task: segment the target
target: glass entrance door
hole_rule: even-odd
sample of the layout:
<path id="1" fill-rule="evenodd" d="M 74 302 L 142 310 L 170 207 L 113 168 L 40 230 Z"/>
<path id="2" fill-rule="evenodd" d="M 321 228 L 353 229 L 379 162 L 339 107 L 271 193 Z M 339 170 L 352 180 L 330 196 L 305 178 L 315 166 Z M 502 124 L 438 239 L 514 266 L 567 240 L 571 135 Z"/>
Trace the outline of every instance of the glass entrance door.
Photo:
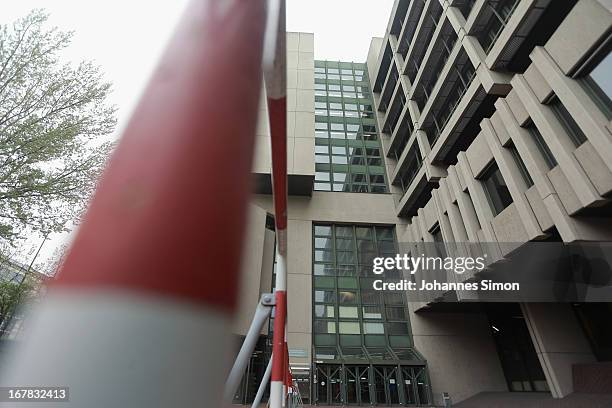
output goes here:
<path id="1" fill-rule="evenodd" d="M 370 371 L 369 366 L 359 366 L 355 368 L 357 368 L 359 383 L 359 389 L 360 401 L 362 405 L 370 405 L 371 401 L 370 391 L 372 387 L 371 388 Z"/>
<path id="2" fill-rule="evenodd" d="M 430 402 L 426 368 L 422 366 L 386 365 L 316 364 L 316 389 L 315 401 L 317 405 L 387 406 L 428 406 Z"/>
<path id="3" fill-rule="evenodd" d="M 358 390 L 359 386 L 359 368 L 355 366 L 346 366 L 345 370 L 346 378 L 346 403 L 349 405 L 359 405 L 359 394 Z"/>
<path id="4" fill-rule="evenodd" d="M 316 393 L 315 400 L 318 405 L 340 405 L 343 403 L 342 392 L 342 370 L 340 365 L 318 365 L 316 371 L 317 375 L 316 382 Z"/>
<path id="5" fill-rule="evenodd" d="M 380 404 L 387 404 L 387 397 L 385 381 L 384 367 L 374 366 L 373 371 L 374 399 L 373 403 Z"/>
<path id="6" fill-rule="evenodd" d="M 402 385 L 399 385 L 403 392 L 406 405 L 427 405 L 429 402 L 429 390 L 425 368 L 416 366 L 418 367 L 401 367 L 402 379 Z"/>
<path id="7" fill-rule="evenodd" d="M 346 381 L 345 379 L 345 390 L 346 396 L 345 400 L 347 405 L 371 405 L 372 398 L 370 396 L 370 366 L 357 366 L 347 365 L 345 368 Z"/>
<path id="8" fill-rule="evenodd" d="M 343 401 L 343 396 L 342 375 L 342 371 L 341 366 L 335 366 L 334 368 L 330 367 L 329 373 L 330 385 L 330 403 L 333 405 L 342 405 Z"/>
<path id="9" fill-rule="evenodd" d="M 315 401 L 319 404 L 323 405 L 328 403 L 329 396 L 328 395 L 329 385 L 328 370 L 328 366 L 317 366 L 315 382 L 316 382 L 316 390 Z"/>
<path id="10" fill-rule="evenodd" d="M 399 398 L 398 383 L 398 368 L 395 366 L 385 366 L 386 375 L 385 380 L 386 378 L 386 382 L 388 389 L 388 393 L 389 403 L 393 405 L 399 404 L 400 400 Z"/>
<path id="11" fill-rule="evenodd" d="M 374 381 L 376 401 L 377 405 L 399 405 L 400 401 L 398 378 L 398 366 L 373 366 Z"/>

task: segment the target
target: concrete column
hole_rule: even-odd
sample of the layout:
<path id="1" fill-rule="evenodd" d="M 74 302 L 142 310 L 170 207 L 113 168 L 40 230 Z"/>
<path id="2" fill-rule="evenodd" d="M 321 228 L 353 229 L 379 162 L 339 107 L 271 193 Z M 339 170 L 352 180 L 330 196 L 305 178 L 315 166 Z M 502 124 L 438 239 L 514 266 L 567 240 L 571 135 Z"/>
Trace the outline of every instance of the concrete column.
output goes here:
<path id="1" fill-rule="evenodd" d="M 530 240 L 539 238 L 545 235 L 540 228 L 535 215 L 524 194 L 528 187 L 523 178 L 517 165 L 514 161 L 510 152 L 500 144 L 490 120 L 485 119 L 481 125 L 485 139 L 505 180 L 523 224 Z"/>
<path id="2" fill-rule="evenodd" d="M 449 174 L 447 179 L 450 182 L 449 187 L 451 187 L 457 199 L 457 204 L 459 208 L 461 218 L 463 221 L 469 241 L 474 242 L 479 242 L 478 236 L 478 232 L 480 228 L 479 222 L 472 203 L 471 203 L 470 198 L 462 189 L 459 181 L 457 172 L 454 166 L 449 166 Z"/>
<path id="3" fill-rule="evenodd" d="M 302 364 L 309 363 L 312 346 L 312 253 L 312 222 L 307 220 L 288 219 L 288 273 L 287 280 L 288 308 L 287 336 L 290 349 L 302 356 L 290 357 L 290 362 Z"/>
<path id="4" fill-rule="evenodd" d="M 599 202 L 602 200 L 597 191 L 588 178 L 573 154 L 575 147 L 567 135 L 564 129 L 550 108 L 540 104 L 525 80 L 522 76 L 518 75 L 513 78 L 512 83 L 521 101 L 529 112 L 531 118 L 549 147 L 555 158 L 581 203 L 584 206 Z"/>

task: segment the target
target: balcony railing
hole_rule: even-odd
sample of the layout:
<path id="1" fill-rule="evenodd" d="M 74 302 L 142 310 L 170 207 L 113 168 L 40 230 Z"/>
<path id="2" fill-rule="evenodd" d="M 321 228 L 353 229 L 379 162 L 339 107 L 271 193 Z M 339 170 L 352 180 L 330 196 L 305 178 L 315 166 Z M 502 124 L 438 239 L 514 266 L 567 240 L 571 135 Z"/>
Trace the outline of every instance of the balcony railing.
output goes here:
<path id="1" fill-rule="evenodd" d="M 504 0 L 495 2 L 487 1 L 484 7 L 486 6 L 491 15 L 489 22 L 485 25 L 478 38 L 483 49 L 487 53 L 492 49 L 497 39 L 507 24 L 514 11 L 519 3 L 519 0 Z"/>

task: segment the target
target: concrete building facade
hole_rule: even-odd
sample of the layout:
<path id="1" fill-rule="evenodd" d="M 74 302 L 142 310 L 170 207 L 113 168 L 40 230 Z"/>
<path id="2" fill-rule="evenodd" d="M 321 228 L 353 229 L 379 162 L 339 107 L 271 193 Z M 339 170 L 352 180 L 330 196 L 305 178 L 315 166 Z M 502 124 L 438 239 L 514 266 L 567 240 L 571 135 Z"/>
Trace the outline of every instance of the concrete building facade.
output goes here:
<path id="1" fill-rule="evenodd" d="M 373 38 L 365 63 L 314 61 L 314 35 L 306 33 L 288 33 L 288 139 L 289 183 L 288 270 L 290 363 L 306 400 L 318 405 L 441 405 L 446 392 L 457 403 L 482 392 L 544 392 L 557 399 L 589 388 L 574 377 L 578 370 L 583 378 L 597 378 L 612 359 L 612 332 L 605 328 L 612 314 L 610 304 L 525 303 L 495 304 L 461 301 L 443 305 L 434 298 L 415 300 L 371 293 L 371 256 L 396 253 L 398 243 L 445 243 L 452 254 L 452 243 L 500 244 L 491 262 L 499 261 L 524 243 L 610 241 L 612 237 L 612 102 L 612 61 L 609 54 L 612 38 L 612 4 L 606 0 L 551 1 L 543 0 L 396 0 L 384 38 Z M 243 262 L 240 311 L 234 332 L 244 336 L 260 294 L 272 291 L 274 268 L 273 204 L 271 198 L 269 138 L 263 95 L 253 168 L 255 193 L 251 203 L 248 237 Z M 268 327 L 236 398 L 247 403 L 266 365 Z"/>

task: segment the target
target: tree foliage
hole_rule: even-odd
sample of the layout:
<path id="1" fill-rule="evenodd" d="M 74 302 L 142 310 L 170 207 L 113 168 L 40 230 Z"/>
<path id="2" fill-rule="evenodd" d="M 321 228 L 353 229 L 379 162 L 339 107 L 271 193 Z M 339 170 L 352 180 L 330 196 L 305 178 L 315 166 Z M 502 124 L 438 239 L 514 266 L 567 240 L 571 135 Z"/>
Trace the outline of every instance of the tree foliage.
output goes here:
<path id="1" fill-rule="evenodd" d="M 104 82 L 99 68 L 89 62 L 82 62 L 76 66 L 61 62 L 60 54 L 70 43 L 72 34 L 46 27 L 48 15 L 38 9 L 13 24 L 0 26 L 0 240 L 14 238 L 26 229 L 50 232 L 63 230 L 67 222 L 77 217 L 94 186 L 95 181 L 111 147 L 108 136 L 116 125 L 115 108 L 107 104 L 106 99 L 110 91 L 110 83 Z"/>
<path id="2" fill-rule="evenodd" d="M 0 329 L 5 329 L 20 303 L 26 300 L 28 295 L 32 292 L 35 286 L 31 278 L 27 278 L 22 282 L 4 281 L 0 281 Z"/>

